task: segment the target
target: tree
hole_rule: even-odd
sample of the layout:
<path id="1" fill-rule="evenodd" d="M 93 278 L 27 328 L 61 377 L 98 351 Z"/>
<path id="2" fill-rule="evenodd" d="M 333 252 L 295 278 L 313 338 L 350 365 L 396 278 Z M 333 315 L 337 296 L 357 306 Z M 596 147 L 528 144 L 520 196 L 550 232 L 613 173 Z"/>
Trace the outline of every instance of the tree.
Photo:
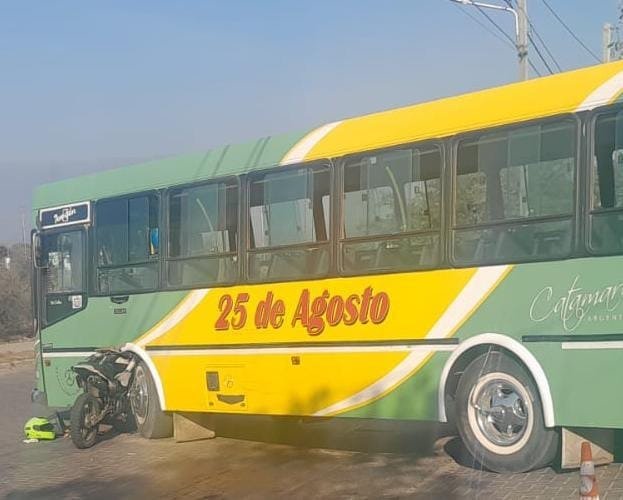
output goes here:
<path id="1" fill-rule="evenodd" d="M 11 265 L 7 270 L 4 265 L 0 266 L 0 339 L 23 336 L 31 336 L 33 332 L 33 322 L 31 288 L 31 271 L 30 250 L 28 246 L 17 244 L 8 249 L 4 247 L 0 247 L 0 256 L 2 260 L 9 255 L 11 259 Z M 5 256 L 1 256 L 3 248 L 6 252 Z"/>

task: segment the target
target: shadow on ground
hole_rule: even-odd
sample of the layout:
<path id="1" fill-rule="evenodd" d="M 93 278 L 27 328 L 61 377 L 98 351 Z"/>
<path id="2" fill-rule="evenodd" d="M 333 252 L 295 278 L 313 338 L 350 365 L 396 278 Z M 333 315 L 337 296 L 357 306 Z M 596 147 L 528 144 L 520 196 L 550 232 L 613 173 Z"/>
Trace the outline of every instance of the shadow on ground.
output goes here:
<path id="1" fill-rule="evenodd" d="M 31 489 L 17 489 L 9 492 L 6 497 L 7 500 L 27 499 L 34 500 L 88 498 L 91 500 L 121 498 L 127 498 L 133 492 L 139 491 L 148 496 L 149 486 L 145 478 L 135 477 L 137 476 L 127 477 L 120 476 L 114 480 L 86 479 L 79 479 L 67 481 L 62 483 L 49 486 L 35 487 Z"/>
<path id="2" fill-rule="evenodd" d="M 473 469 L 484 470 L 484 466 L 475 458 L 470 453 L 465 447 L 461 439 L 457 435 L 455 437 L 446 442 L 444 446 L 444 451 L 459 465 Z"/>
<path id="3" fill-rule="evenodd" d="M 370 453 L 383 453 L 414 454 L 422 456 L 431 454 L 436 440 L 441 437 L 451 435 L 452 430 L 445 424 L 429 422 L 416 422 L 357 420 L 350 421 L 345 419 L 298 419 L 285 417 L 239 416 L 228 415 L 227 417 L 216 416 L 213 421 L 217 436 L 245 440 L 282 444 L 304 448 L 323 448 Z"/>

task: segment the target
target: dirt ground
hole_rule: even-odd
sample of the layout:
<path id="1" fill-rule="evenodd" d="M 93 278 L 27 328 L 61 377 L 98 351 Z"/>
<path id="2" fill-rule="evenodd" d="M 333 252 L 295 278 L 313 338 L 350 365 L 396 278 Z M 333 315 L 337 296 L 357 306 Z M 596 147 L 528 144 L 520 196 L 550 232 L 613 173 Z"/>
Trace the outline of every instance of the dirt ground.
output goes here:
<path id="1" fill-rule="evenodd" d="M 0 343 L 0 371 L 16 367 L 25 362 L 32 361 L 34 357 L 34 346 L 32 341 L 21 342 Z"/>

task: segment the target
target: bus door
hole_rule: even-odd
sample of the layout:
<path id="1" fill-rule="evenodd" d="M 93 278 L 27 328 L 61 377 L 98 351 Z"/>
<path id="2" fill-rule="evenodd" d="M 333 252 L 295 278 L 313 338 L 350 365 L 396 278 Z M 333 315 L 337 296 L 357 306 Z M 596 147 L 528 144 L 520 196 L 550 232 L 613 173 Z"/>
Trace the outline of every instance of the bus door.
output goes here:
<path id="1" fill-rule="evenodd" d="M 34 261 L 36 269 L 34 281 L 35 289 L 35 307 L 42 348 L 53 347 L 52 343 L 63 344 L 63 337 L 46 338 L 47 328 L 77 313 L 86 307 L 87 295 L 86 263 L 87 249 L 87 228 L 91 220 L 91 202 L 82 202 L 41 210 L 39 214 L 38 230 L 33 236 Z"/>
<path id="2" fill-rule="evenodd" d="M 48 362 L 44 361 L 44 352 L 48 349 L 61 348 L 66 346 L 67 339 L 56 330 L 48 328 L 85 308 L 87 299 L 85 270 L 86 252 L 86 228 L 80 227 L 46 230 L 34 233 L 32 238 L 34 271 L 33 276 L 33 306 L 35 330 L 39 344 L 35 351 L 35 374 L 36 384 L 32 394 L 33 402 L 47 405 L 48 401 L 45 397 L 47 389 Z"/>
<path id="3" fill-rule="evenodd" d="M 85 267 L 86 255 L 86 230 L 82 227 L 73 227 L 40 232 L 38 236 L 39 241 L 36 259 L 38 265 L 35 276 L 35 284 L 36 288 L 35 299 L 38 328 L 40 332 L 42 345 L 48 341 L 45 337 L 45 329 L 50 326 L 84 309 L 87 301 Z"/>

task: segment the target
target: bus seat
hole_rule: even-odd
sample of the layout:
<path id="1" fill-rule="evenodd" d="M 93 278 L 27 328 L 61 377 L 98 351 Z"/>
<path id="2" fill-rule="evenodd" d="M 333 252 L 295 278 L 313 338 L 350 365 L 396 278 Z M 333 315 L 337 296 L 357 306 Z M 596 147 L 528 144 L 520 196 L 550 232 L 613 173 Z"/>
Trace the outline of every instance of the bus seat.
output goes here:
<path id="1" fill-rule="evenodd" d="M 520 260 L 526 256 L 529 250 L 524 246 L 521 245 L 522 241 L 531 241 L 530 238 L 531 228 L 511 227 L 499 231 L 495 247 L 495 254 L 494 256 L 496 260 L 508 260 L 512 261 L 516 260 Z M 525 229 L 530 229 L 529 231 Z"/>
<path id="2" fill-rule="evenodd" d="M 404 254 L 404 246 L 405 242 L 398 240 L 390 240 L 388 241 L 383 241 L 379 242 L 376 252 L 374 267 L 376 269 L 383 269 L 404 267 L 406 261 Z"/>
<path id="3" fill-rule="evenodd" d="M 287 276 L 297 276 L 300 272 L 301 267 L 303 267 L 297 258 L 282 252 L 271 254 L 267 272 L 267 279 L 276 279 Z"/>
<path id="4" fill-rule="evenodd" d="M 542 230 L 536 229 L 532 237 L 533 244 L 532 253 L 532 257 L 549 257 L 566 255 L 570 249 L 571 239 L 571 229 L 567 227 L 562 227 L 559 229 L 549 230 Z"/>
<path id="5" fill-rule="evenodd" d="M 613 251 L 619 251 L 623 249 L 623 220 L 619 214 L 610 214 L 606 215 L 592 216 L 592 221 L 591 241 L 592 245 L 596 250 L 608 252 Z"/>
<path id="6" fill-rule="evenodd" d="M 476 262 L 489 260 L 496 255 L 497 231 L 490 229 L 484 229 L 477 240 L 474 250 L 472 261 Z M 478 234 L 476 231 L 474 234 Z"/>
<path id="7" fill-rule="evenodd" d="M 437 263 L 437 258 L 439 247 L 438 238 L 432 245 L 428 244 L 422 246 L 422 250 L 420 254 L 419 265 L 423 267 L 431 267 Z"/>
<path id="8" fill-rule="evenodd" d="M 221 259 L 215 258 L 213 259 L 193 259 L 186 261 L 182 264 L 182 284 L 191 284 L 203 282 L 211 282 L 223 280 L 221 269 Z"/>
<path id="9" fill-rule="evenodd" d="M 328 269 L 328 253 L 326 248 L 323 247 L 319 248 L 312 248 L 280 251 L 272 253 L 267 273 L 269 279 L 276 279 L 284 277 L 289 278 L 294 278 L 298 276 L 315 276 L 324 274 Z"/>

